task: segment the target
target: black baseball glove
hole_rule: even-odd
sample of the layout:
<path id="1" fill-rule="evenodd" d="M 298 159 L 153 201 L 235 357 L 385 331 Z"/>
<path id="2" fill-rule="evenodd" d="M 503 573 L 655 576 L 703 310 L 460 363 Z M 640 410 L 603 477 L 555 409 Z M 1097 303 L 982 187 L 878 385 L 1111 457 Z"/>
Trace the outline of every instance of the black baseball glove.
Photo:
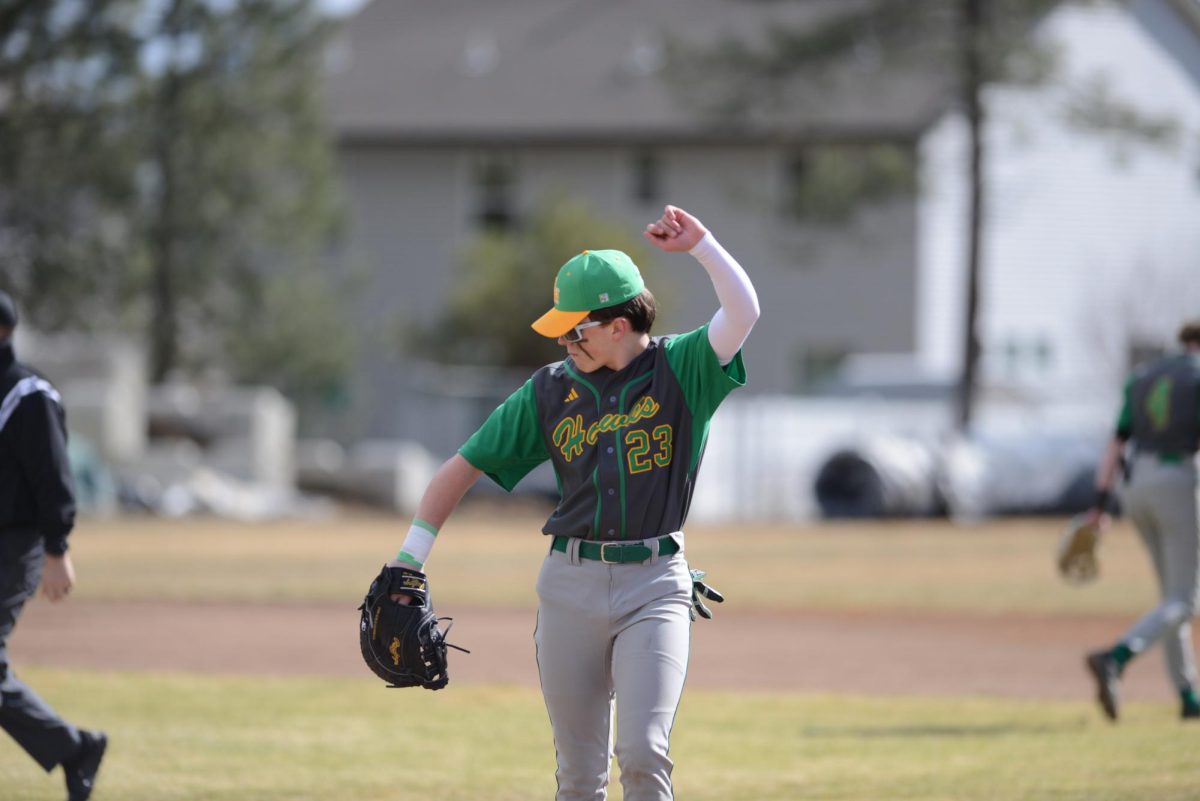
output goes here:
<path id="1" fill-rule="evenodd" d="M 438 626 L 439 621 L 453 619 L 436 617 L 432 607 L 427 576 L 422 572 L 405 568 L 385 566 L 372 582 L 360 610 L 360 644 L 363 657 L 368 667 L 391 687 L 421 686 L 432 691 L 446 687 L 449 680 L 447 669 L 447 649 L 452 648 L 469 653 L 465 649 L 446 643 L 445 636 L 451 626 L 442 631 Z M 411 605 L 394 602 L 390 596 L 400 592 L 411 597 Z"/>

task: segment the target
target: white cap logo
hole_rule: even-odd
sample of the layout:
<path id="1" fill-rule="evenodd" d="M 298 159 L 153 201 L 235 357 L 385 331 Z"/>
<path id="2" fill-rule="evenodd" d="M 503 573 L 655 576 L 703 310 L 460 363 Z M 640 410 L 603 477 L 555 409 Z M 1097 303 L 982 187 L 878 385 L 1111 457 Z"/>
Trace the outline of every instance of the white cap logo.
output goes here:
<path id="1" fill-rule="evenodd" d="M 600 293 L 599 298 L 599 302 L 606 303 L 609 301 L 609 293 Z"/>

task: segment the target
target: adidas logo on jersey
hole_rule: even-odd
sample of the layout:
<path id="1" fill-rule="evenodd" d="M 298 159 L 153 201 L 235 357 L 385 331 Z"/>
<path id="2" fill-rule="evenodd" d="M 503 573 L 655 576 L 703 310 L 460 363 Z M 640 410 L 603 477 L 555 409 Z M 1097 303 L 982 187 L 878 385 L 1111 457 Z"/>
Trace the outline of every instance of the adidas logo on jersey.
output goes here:
<path id="1" fill-rule="evenodd" d="M 575 388 L 572 388 L 568 395 L 564 398 L 564 403 L 568 403 L 578 399 L 579 396 Z"/>

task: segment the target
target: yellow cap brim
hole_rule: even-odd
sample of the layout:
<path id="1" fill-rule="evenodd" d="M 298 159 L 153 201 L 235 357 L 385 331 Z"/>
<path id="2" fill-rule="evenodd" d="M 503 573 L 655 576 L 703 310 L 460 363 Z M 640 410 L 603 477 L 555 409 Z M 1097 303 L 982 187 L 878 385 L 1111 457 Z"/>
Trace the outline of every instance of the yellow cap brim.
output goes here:
<path id="1" fill-rule="evenodd" d="M 530 326 L 539 334 L 546 337 L 556 339 L 562 336 L 585 319 L 588 315 L 589 311 L 562 311 L 552 308 Z"/>

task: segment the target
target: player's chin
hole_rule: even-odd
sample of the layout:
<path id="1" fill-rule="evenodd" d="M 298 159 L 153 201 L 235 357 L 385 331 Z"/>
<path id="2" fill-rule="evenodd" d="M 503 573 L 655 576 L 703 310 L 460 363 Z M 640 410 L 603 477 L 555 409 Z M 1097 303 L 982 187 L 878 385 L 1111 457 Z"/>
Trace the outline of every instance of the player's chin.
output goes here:
<path id="1" fill-rule="evenodd" d="M 575 368 L 584 373 L 589 373 L 595 371 L 599 365 L 596 361 L 579 351 L 574 350 L 567 348 L 567 354 Z"/>

